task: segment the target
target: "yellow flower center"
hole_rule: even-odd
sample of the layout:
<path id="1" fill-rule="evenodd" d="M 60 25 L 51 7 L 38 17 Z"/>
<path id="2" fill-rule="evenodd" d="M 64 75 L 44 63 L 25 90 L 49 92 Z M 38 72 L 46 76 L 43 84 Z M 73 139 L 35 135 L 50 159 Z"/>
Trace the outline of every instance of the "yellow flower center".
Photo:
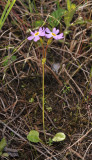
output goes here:
<path id="1" fill-rule="evenodd" d="M 39 32 L 38 32 L 34 34 L 36 35 L 35 36 L 39 35 Z"/>
<path id="2" fill-rule="evenodd" d="M 54 36 L 56 36 L 56 34 L 54 33 L 51 34 Z"/>

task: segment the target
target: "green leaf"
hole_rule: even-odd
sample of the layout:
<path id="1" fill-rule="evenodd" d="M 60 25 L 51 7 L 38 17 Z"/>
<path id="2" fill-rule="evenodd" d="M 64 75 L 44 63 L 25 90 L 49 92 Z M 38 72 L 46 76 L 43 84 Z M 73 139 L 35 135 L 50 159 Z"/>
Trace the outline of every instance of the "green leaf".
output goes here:
<path id="1" fill-rule="evenodd" d="M 69 0 L 67 0 L 67 10 L 70 11 L 71 9 L 71 1 Z"/>
<path id="2" fill-rule="evenodd" d="M 33 11 L 33 6 L 34 8 L 33 3 L 34 2 L 32 2 L 29 0 L 29 5 L 30 13 L 34 12 Z"/>
<path id="3" fill-rule="evenodd" d="M 76 10 L 76 4 L 73 4 L 72 2 L 71 6 L 71 10 Z"/>
<path id="4" fill-rule="evenodd" d="M 16 60 L 16 56 L 11 56 L 11 58 L 8 57 L 10 56 L 5 56 L 3 59 L 4 62 L 1 64 L 4 66 L 6 66 L 12 62 L 14 62 Z"/>
<path id="5" fill-rule="evenodd" d="M 86 24 L 87 22 L 83 20 L 78 20 L 74 23 L 73 24 L 73 25 L 82 24 Z"/>
<path id="6" fill-rule="evenodd" d="M 62 17 L 66 12 L 66 10 L 61 8 L 56 9 L 58 10 L 52 12 L 51 15 L 52 16 L 48 18 L 48 22 L 51 26 L 52 28 L 57 26 L 59 24 Z"/>
<path id="7" fill-rule="evenodd" d="M 12 56 L 11 59 L 12 62 L 16 60 L 17 59 L 16 56 Z"/>
<path id="8" fill-rule="evenodd" d="M 91 66 L 90 74 L 90 78 L 92 78 L 92 68 Z"/>
<path id="9" fill-rule="evenodd" d="M 44 21 L 42 20 L 37 20 L 39 21 L 35 21 L 34 24 L 35 27 L 39 27 L 43 25 Z"/>
<path id="10" fill-rule="evenodd" d="M 72 21 L 73 16 L 75 13 L 76 9 L 76 5 L 75 4 L 71 4 L 71 8 L 69 9 L 68 10 L 65 15 L 64 17 L 64 21 L 66 25 L 66 27 L 69 27 L 70 25 L 71 20 Z"/>
<path id="11" fill-rule="evenodd" d="M 74 8 L 72 11 L 71 9 L 70 13 L 68 10 L 64 17 L 64 21 L 67 27 L 71 26 L 70 25 L 71 20 L 72 21 L 73 16 L 75 12 Z"/>
<path id="12" fill-rule="evenodd" d="M 2 152 L 0 152 L 0 157 L 2 154 Z"/>
<path id="13" fill-rule="evenodd" d="M 4 153 L 3 152 L 2 157 L 9 157 L 8 153 Z"/>
<path id="14" fill-rule="evenodd" d="M 8 60 L 9 62 L 8 57 L 9 56 L 5 56 L 3 59 L 4 62 L 1 64 L 4 66 L 8 65 Z"/>
<path id="15" fill-rule="evenodd" d="M 64 33 L 64 35 L 68 35 L 71 31 L 69 30 L 65 30 Z"/>
<path id="16" fill-rule="evenodd" d="M 46 143 L 50 145 L 48 146 L 51 146 L 53 142 L 51 138 L 48 139 L 50 140 Z"/>
<path id="17" fill-rule="evenodd" d="M 4 148 L 7 144 L 6 140 L 7 139 L 3 138 L 2 139 L 0 142 L 0 152 L 2 152 Z"/>
<path id="18" fill-rule="evenodd" d="M 58 133 L 54 136 L 52 140 L 55 142 L 59 142 L 64 140 L 66 137 L 64 133 L 60 132 Z"/>
<path id="19" fill-rule="evenodd" d="M 84 20 L 82 19 L 84 18 L 80 17 L 72 24 L 71 25 L 73 26 L 79 24 L 85 24 L 90 23 L 89 20 Z M 91 21 L 91 23 L 92 23 L 92 22 Z"/>
<path id="20" fill-rule="evenodd" d="M 72 19 L 72 17 L 70 13 L 68 11 L 64 17 L 64 21 L 67 28 L 68 27 L 70 26 L 70 22 Z"/>
<path id="21" fill-rule="evenodd" d="M 52 107 L 48 107 L 47 105 L 46 109 L 49 113 L 50 112 L 52 111 Z"/>
<path id="22" fill-rule="evenodd" d="M 32 142 L 37 143 L 40 141 L 39 134 L 40 133 L 34 130 L 31 130 L 27 136 L 27 139 Z"/>
<path id="23" fill-rule="evenodd" d="M 31 103 L 35 102 L 34 101 L 34 98 L 30 98 L 29 101 Z"/>
<path id="24" fill-rule="evenodd" d="M 56 1 L 57 9 L 60 8 L 60 4 L 59 0 Z"/>

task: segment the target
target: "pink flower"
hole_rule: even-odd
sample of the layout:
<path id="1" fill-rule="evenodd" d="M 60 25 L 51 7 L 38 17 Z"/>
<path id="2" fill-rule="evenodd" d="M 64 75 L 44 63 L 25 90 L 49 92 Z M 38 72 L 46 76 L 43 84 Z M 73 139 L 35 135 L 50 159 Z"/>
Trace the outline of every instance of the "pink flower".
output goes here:
<path id="1" fill-rule="evenodd" d="M 63 39 L 64 38 L 63 33 L 59 34 L 57 33 L 59 33 L 59 29 L 53 28 L 52 32 L 47 28 L 46 27 L 45 32 L 49 33 L 44 35 L 46 36 L 44 37 L 49 38 L 51 38 L 52 37 L 57 40 Z"/>
<path id="2" fill-rule="evenodd" d="M 30 36 L 26 39 L 30 40 L 34 40 L 36 43 L 40 38 L 40 36 L 45 36 L 45 29 L 43 27 L 43 30 L 40 26 L 39 31 L 32 32 L 31 30 L 31 36 Z"/>

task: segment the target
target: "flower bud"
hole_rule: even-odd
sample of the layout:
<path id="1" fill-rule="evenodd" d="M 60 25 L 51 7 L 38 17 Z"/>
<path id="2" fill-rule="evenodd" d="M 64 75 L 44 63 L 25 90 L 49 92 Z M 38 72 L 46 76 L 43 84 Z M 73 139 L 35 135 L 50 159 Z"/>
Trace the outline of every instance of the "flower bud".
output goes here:
<path id="1" fill-rule="evenodd" d="M 53 37 L 52 37 L 47 41 L 47 45 L 50 45 L 52 41 Z"/>

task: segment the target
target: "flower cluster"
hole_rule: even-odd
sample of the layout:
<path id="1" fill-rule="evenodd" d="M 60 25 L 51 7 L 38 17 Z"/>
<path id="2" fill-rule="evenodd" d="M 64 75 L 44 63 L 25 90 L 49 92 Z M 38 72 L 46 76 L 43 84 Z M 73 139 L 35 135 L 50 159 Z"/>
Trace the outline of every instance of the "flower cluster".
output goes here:
<path id="1" fill-rule="evenodd" d="M 43 28 L 41 27 L 40 26 L 39 31 L 32 32 L 31 30 L 31 36 L 30 36 L 26 39 L 30 40 L 34 40 L 36 43 L 40 38 L 40 36 L 43 36 L 47 38 L 54 38 L 55 40 L 59 40 L 64 38 L 63 33 L 59 34 L 59 29 L 53 28 L 52 33 L 47 27 L 46 30 L 43 26 Z"/>

